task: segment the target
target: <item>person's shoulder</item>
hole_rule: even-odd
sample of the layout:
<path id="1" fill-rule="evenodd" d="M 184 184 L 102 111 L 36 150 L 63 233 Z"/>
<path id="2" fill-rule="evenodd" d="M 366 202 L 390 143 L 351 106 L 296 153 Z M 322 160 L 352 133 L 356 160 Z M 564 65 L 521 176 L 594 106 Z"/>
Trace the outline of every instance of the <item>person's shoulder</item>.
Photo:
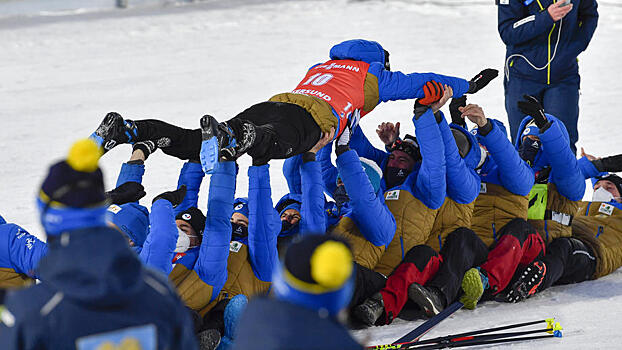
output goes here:
<path id="1" fill-rule="evenodd" d="M 30 287 L 11 292 L 7 296 L 4 301 L 4 306 L 14 318 L 19 320 L 26 319 L 40 319 L 42 310 L 44 311 L 45 306 L 51 302 L 59 292 L 52 290 L 46 283 L 42 283 Z M 55 299 L 59 299 L 58 295 Z"/>

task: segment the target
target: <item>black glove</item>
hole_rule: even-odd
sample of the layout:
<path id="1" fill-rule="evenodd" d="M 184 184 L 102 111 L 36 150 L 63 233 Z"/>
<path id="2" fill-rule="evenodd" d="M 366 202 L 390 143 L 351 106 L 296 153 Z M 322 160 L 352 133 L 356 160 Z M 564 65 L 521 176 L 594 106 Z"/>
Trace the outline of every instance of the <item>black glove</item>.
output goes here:
<path id="1" fill-rule="evenodd" d="M 112 204 L 121 205 L 123 204 L 137 201 L 146 195 L 143 185 L 137 182 L 131 182 L 127 182 L 110 191 L 106 192 L 106 197 L 110 200 Z"/>
<path id="2" fill-rule="evenodd" d="M 599 172 L 618 172 L 622 171 L 622 154 L 617 155 L 594 160 L 592 162 Z"/>
<path id="3" fill-rule="evenodd" d="M 466 92 L 472 94 L 477 92 L 486 86 L 491 81 L 498 76 L 499 72 L 495 69 L 487 68 L 479 73 L 469 81 L 469 90 Z"/>
<path id="4" fill-rule="evenodd" d="M 459 125 L 466 128 L 466 124 L 465 119 L 461 117 L 462 113 L 457 108 L 466 106 L 466 99 L 467 99 L 466 95 L 461 96 L 463 97 L 457 98 L 453 98 L 450 103 L 449 107 L 452 123 Z"/>
<path id="5" fill-rule="evenodd" d="M 153 199 L 152 203 L 160 199 L 164 199 L 169 201 L 173 206 L 173 207 L 177 207 L 183 200 L 186 194 L 186 185 L 183 185 L 174 191 L 168 191 L 161 194 L 157 196 Z"/>
<path id="6" fill-rule="evenodd" d="M 518 101 L 518 108 L 525 114 L 533 117 L 534 121 L 536 125 L 540 130 L 542 132 L 548 129 L 548 122 L 546 117 L 544 113 L 544 109 L 540 102 L 534 97 L 529 95 L 523 95 L 524 101 Z"/>

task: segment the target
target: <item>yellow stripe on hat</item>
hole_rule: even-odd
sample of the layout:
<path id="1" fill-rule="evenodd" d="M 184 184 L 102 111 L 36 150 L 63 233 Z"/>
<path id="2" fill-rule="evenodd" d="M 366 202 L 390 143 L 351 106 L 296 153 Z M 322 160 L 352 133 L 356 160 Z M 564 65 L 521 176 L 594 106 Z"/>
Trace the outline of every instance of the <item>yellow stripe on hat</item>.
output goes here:
<path id="1" fill-rule="evenodd" d="M 82 139 L 73 144 L 70 150 L 66 161 L 74 170 L 82 172 L 92 172 L 98 169 L 98 162 L 103 153 L 102 149 L 91 139 Z"/>

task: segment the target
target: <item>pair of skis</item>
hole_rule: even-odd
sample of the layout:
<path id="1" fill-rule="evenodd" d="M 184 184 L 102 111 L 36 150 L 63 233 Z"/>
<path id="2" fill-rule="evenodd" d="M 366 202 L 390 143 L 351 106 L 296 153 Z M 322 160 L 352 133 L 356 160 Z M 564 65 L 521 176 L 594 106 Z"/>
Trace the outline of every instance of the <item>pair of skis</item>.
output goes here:
<path id="1" fill-rule="evenodd" d="M 554 318 L 520 323 L 451 335 L 421 341 L 420 338 L 436 325 L 463 307 L 462 302 L 455 302 L 441 312 L 419 326 L 415 329 L 394 342 L 390 344 L 373 346 L 366 349 L 371 350 L 412 349 L 438 349 L 492 344 L 557 337 L 562 337 L 561 328 L 559 323 L 554 322 Z M 546 323 L 546 328 L 535 329 L 531 330 L 514 332 L 493 333 L 506 330 L 536 325 L 542 323 Z M 549 333 L 544 335 L 526 336 L 537 333 Z"/>

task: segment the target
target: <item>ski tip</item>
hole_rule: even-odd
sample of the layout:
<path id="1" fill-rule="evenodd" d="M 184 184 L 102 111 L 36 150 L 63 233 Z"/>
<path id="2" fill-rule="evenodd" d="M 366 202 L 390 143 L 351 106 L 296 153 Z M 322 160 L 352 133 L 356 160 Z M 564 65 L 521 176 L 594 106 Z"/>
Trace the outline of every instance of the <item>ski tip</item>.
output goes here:
<path id="1" fill-rule="evenodd" d="M 557 330 L 553 332 L 553 336 L 559 338 L 563 337 L 562 336 L 562 332 L 559 330 Z"/>

